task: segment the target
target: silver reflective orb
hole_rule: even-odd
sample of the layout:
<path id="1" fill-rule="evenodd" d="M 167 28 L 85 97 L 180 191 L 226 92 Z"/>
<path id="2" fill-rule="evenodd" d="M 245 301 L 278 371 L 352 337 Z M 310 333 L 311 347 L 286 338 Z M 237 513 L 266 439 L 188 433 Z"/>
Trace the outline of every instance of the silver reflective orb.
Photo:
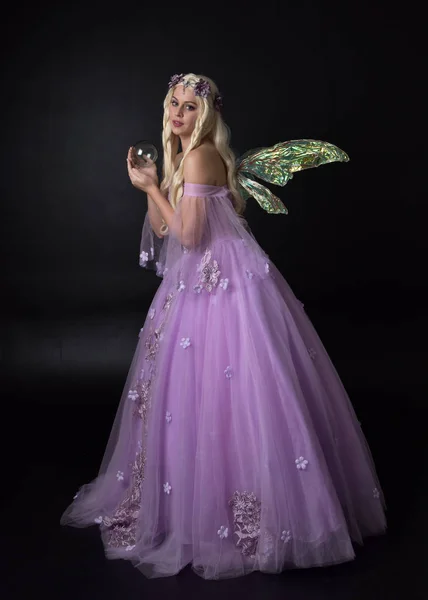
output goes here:
<path id="1" fill-rule="evenodd" d="M 158 152 L 155 146 L 149 142 L 144 140 L 140 141 L 133 145 L 133 156 L 137 166 L 142 167 L 149 166 L 152 162 L 156 162 L 158 156 Z"/>

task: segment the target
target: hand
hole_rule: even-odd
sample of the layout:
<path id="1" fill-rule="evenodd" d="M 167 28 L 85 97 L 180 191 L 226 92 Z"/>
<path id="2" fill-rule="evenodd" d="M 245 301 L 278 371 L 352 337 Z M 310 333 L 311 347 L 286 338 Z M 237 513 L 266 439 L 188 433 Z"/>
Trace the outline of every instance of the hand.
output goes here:
<path id="1" fill-rule="evenodd" d="M 147 159 L 148 166 L 142 167 L 138 167 L 133 156 L 133 148 L 131 147 L 128 152 L 127 161 L 128 173 L 133 186 L 147 193 L 149 189 L 154 186 L 158 187 L 158 177 L 155 163 L 151 159 Z"/>

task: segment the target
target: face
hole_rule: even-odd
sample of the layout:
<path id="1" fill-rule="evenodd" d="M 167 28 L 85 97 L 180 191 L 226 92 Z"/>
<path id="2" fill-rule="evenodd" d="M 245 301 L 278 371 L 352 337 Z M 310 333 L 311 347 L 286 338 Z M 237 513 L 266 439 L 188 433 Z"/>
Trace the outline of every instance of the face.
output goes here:
<path id="1" fill-rule="evenodd" d="M 183 85 L 177 85 L 174 90 L 169 107 L 169 117 L 173 133 L 182 137 L 187 137 L 191 135 L 194 129 L 199 110 L 193 88 L 190 86 L 184 88 Z"/>

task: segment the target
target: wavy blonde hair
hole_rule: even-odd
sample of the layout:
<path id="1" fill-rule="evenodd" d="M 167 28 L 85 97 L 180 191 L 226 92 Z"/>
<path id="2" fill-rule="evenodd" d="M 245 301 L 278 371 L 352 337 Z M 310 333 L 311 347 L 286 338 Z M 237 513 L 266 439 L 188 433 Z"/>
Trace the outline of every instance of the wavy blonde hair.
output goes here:
<path id="1" fill-rule="evenodd" d="M 192 86 L 201 78 L 210 84 L 211 91 L 207 98 L 200 96 L 195 96 L 199 111 L 190 142 L 176 171 L 175 166 L 175 160 L 178 152 L 179 138 L 172 130 L 169 118 L 169 108 L 175 88 L 170 88 L 163 102 L 164 110 L 162 139 L 164 155 L 161 189 L 164 193 L 169 189 L 169 201 L 175 210 L 183 192 L 184 174 L 184 161 L 189 152 L 199 146 L 203 140 L 208 140 L 213 143 L 224 162 L 227 172 L 227 185 L 232 194 L 234 210 L 240 215 L 244 213 L 246 202 L 239 192 L 235 166 L 236 158 L 229 145 L 230 131 L 219 112 L 214 107 L 214 98 L 218 90 L 216 84 L 209 77 L 189 73 L 183 76 Z"/>

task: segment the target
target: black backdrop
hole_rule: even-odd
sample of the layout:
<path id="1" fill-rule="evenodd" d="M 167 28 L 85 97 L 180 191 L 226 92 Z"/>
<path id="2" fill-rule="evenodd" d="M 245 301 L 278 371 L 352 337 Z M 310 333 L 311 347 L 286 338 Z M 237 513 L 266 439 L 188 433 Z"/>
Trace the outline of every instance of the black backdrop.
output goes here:
<path id="1" fill-rule="evenodd" d="M 49 517 L 55 521 L 74 488 L 95 475 L 145 315 L 160 279 L 138 266 L 140 234 L 146 208 L 146 197 L 130 185 L 125 162 L 128 145 L 144 137 L 161 147 L 162 103 L 171 74 L 190 71 L 206 74 L 216 81 L 224 97 L 223 115 L 232 132 L 232 145 L 237 153 L 289 139 L 314 138 L 333 142 L 350 154 L 350 163 L 328 165 L 298 174 L 284 189 L 277 190 L 289 210 L 289 216 L 271 216 L 250 200 L 246 216 L 256 237 L 302 300 L 348 390 L 364 426 L 384 483 L 393 523 L 404 528 L 400 485 L 393 474 L 406 469 L 415 487 L 414 502 L 421 498 L 419 470 L 408 457 L 423 452 L 426 396 L 427 248 L 424 172 L 426 159 L 424 128 L 426 104 L 422 16 L 409 6 L 363 2 L 265 2 L 256 4 L 225 2 L 150 3 L 18 4 L 3 20 L 2 201 L 3 316 L 2 353 L 4 403 L 19 419 L 20 437 L 26 436 L 36 464 L 42 464 L 63 481 L 63 494 Z M 61 456 L 61 463 L 50 460 L 52 453 Z"/>

